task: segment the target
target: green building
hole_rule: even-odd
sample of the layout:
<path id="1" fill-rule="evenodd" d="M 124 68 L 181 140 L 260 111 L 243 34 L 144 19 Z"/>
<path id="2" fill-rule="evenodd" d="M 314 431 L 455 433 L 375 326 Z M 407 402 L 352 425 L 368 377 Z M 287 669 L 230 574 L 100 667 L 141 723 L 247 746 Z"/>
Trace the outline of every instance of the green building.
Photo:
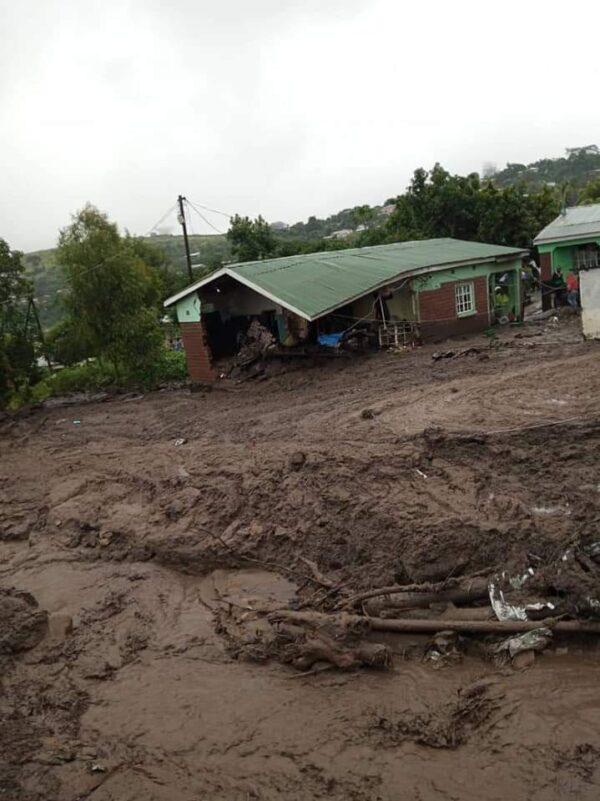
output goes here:
<path id="1" fill-rule="evenodd" d="M 540 232 L 534 241 L 540 256 L 541 279 L 543 283 L 543 309 L 549 309 L 552 304 L 552 296 L 547 287 L 554 272 L 560 268 L 564 278 L 572 271 L 577 271 L 600 267 L 600 204 L 567 208 L 553 221 Z"/>

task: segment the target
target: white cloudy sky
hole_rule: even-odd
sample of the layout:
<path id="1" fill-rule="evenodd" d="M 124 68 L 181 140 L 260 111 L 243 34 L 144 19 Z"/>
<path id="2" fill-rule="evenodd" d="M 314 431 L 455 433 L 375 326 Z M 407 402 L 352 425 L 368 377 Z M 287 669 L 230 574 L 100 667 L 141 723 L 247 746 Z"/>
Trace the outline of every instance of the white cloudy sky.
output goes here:
<path id="1" fill-rule="evenodd" d="M 198 0 L 0 0 L 0 237 L 23 250 L 52 246 L 71 213 L 90 200 L 133 233 L 145 233 L 182 192 L 195 202 L 225 210 L 292 222 L 364 202 L 379 203 L 404 189 L 414 168 L 440 162 L 453 172 L 480 170 L 483 162 L 527 161 L 562 153 L 565 147 L 600 142 L 600 62 L 597 51 L 600 2 L 512 0 L 502 2 L 417 0 Z M 227 225 L 224 218 L 210 217 L 217 226 Z"/>

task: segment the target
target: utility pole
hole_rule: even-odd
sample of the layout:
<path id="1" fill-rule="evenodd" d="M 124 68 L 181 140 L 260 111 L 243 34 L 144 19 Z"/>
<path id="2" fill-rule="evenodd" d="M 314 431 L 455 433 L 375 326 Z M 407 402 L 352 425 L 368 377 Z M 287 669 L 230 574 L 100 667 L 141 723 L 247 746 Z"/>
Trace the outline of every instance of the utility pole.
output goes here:
<path id="1" fill-rule="evenodd" d="M 190 249 L 184 210 L 184 205 L 185 197 L 179 195 L 178 198 L 179 211 L 178 220 L 182 227 L 186 254 L 188 272 L 190 283 L 193 283 L 193 278 Z"/>

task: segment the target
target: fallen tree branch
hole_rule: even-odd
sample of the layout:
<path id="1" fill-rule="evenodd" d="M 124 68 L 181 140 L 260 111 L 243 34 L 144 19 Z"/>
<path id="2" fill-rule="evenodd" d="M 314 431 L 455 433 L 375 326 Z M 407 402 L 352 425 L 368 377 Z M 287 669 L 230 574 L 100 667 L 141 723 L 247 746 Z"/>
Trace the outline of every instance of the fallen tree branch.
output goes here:
<path id="1" fill-rule="evenodd" d="M 285 610 L 268 615 L 270 620 L 285 620 L 290 622 L 318 626 L 327 623 L 335 623 L 348 626 L 359 625 L 376 631 L 424 633 L 434 633 L 444 630 L 463 632 L 504 634 L 519 633 L 545 627 L 560 633 L 600 634 L 600 622 L 594 622 L 574 620 L 570 621 L 557 621 L 553 619 L 533 621 L 503 621 L 431 619 L 418 619 L 372 618 L 348 614 L 334 615 L 312 612 L 296 612 Z"/>

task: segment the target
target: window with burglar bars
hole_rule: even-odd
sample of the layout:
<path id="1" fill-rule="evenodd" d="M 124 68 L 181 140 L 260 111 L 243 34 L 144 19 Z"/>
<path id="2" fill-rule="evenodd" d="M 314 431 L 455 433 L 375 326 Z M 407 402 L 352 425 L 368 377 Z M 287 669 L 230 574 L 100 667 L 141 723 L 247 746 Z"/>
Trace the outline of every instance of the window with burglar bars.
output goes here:
<path id="1" fill-rule="evenodd" d="M 456 284 L 455 290 L 456 310 L 458 316 L 459 316 L 471 313 L 475 311 L 474 291 L 474 286 L 472 282 Z"/>

